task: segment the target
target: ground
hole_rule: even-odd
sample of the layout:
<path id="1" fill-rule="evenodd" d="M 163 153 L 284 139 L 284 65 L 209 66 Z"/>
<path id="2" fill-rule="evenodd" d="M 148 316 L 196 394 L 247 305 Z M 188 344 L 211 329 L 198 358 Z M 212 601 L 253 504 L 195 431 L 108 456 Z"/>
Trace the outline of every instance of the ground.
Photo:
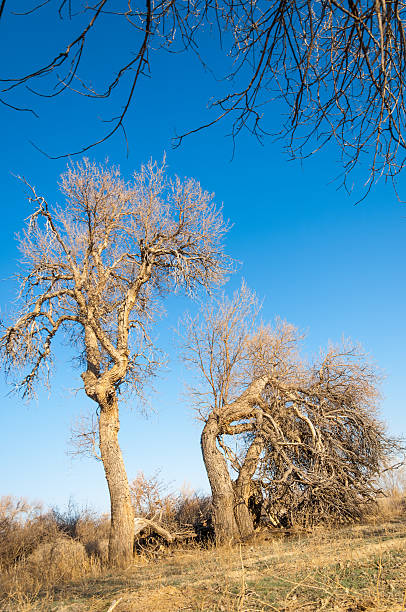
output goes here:
<path id="1" fill-rule="evenodd" d="M 261 534 L 256 540 L 232 547 L 186 548 L 171 551 L 162 549 L 154 558 L 137 557 L 133 566 L 120 573 L 101 570 L 98 575 L 17 600 L 11 601 L 2 609 L 9 611 L 108 612 L 144 612 L 207 611 L 244 612 L 275 611 L 282 612 L 327 610 L 357 612 L 372 610 L 400 612 L 406 609 L 406 521 L 393 521 L 382 525 L 355 526 L 338 529 L 318 529 L 312 533 L 293 533 L 289 535 Z"/>

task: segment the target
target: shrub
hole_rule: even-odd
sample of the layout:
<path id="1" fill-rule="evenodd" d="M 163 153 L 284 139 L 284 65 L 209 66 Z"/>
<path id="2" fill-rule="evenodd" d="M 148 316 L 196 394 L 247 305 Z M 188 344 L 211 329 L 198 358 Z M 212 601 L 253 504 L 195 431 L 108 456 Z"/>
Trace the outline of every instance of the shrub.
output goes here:
<path id="1" fill-rule="evenodd" d="M 30 555 L 37 546 L 44 541 L 54 539 L 58 534 L 58 528 L 49 512 L 43 515 L 40 504 L 29 504 L 25 499 L 16 499 L 8 496 L 0 498 L 0 567 L 3 571 Z"/>
<path id="2" fill-rule="evenodd" d="M 88 560 L 85 549 L 82 543 L 65 536 L 60 536 L 56 540 L 45 542 L 39 545 L 27 559 L 26 567 L 32 574 L 36 575 L 40 574 L 47 577 L 47 583 L 54 584 L 69 580 L 74 580 L 83 575 L 83 571 L 87 568 Z"/>
<path id="3" fill-rule="evenodd" d="M 102 551 L 108 529 L 108 521 L 106 517 L 97 517 L 88 511 L 78 511 L 71 502 L 66 511 L 52 510 L 44 513 L 39 504 L 29 504 L 26 500 L 6 497 L 0 499 L 0 609 L 15 610 L 21 601 L 27 601 L 42 591 L 47 590 L 56 585 L 98 573 L 100 568 L 100 560 L 105 560 Z M 98 548 L 93 543 L 93 549 L 88 543 L 99 541 Z"/>

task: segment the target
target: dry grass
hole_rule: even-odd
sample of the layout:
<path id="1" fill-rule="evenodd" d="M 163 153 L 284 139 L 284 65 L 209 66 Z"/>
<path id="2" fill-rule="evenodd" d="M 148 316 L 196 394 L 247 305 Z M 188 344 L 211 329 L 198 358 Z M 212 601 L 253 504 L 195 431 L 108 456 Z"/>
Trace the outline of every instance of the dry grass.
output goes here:
<path id="1" fill-rule="evenodd" d="M 4 612 L 173 612 L 177 611 L 214 612 L 244 612 L 277 611 L 281 612 L 330 610 L 345 612 L 377 611 L 406 612 L 406 525 L 404 488 L 396 483 L 379 502 L 376 512 L 365 524 L 337 529 L 319 528 L 309 532 L 283 532 L 279 530 L 259 532 L 253 541 L 237 546 L 200 548 L 196 546 L 172 548 L 157 547 L 135 556 L 133 565 L 123 572 L 110 571 L 105 564 L 107 548 L 108 522 L 106 517 L 100 517 L 70 507 L 64 512 L 57 510 L 44 513 L 39 505 L 33 506 L 24 501 L 7 498 L 0 499 L 0 610 Z"/>
<path id="2" fill-rule="evenodd" d="M 367 525 L 335 530 L 321 529 L 310 534 L 298 533 L 285 537 L 262 533 L 251 543 L 234 547 L 213 547 L 205 550 L 196 548 L 165 551 L 153 559 L 138 557 L 127 571 L 119 573 L 107 571 L 91 559 L 75 565 L 82 568 L 82 574 L 54 585 L 39 585 L 30 593 L 16 590 L 3 600 L 1 609 L 8 612 L 49 611 L 72 612 L 135 612 L 204 611 L 247 612 L 275 610 L 280 612 L 331 610 L 351 612 L 372 610 L 401 611 L 405 603 L 406 573 L 406 523 L 399 520 L 380 525 Z"/>
<path id="3" fill-rule="evenodd" d="M 56 509 L 44 512 L 40 504 L 29 504 L 25 499 L 16 499 L 9 496 L 0 499 L 0 610 L 30 610 L 40 598 L 42 609 L 47 609 L 44 603 L 59 586 L 86 577 L 94 577 L 100 573 L 103 544 L 108 533 L 109 523 L 106 517 L 97 517 L 86 511 L 79 511 L 71 504 L 64 513 Z"/>

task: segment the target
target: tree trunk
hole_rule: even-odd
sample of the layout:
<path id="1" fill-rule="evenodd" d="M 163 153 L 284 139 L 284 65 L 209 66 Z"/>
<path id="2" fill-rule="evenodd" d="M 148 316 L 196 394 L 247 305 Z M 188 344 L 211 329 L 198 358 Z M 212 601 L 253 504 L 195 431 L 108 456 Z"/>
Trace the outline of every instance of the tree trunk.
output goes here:
<path id="1" fill-rule="evenodd" d="M 100 451 L 110 495 L 111 511 L 111 525 L 109 543 L 109 564 L 118 567 L 126 567 L 132 562 L 133 556 L 134 528 L 134 515 L 130 495 L 129 485 L 122 455 L 118 440 L 118 434 L 120 426 L 117 399 L 113 391 L 110 395 L 111 400 L 100 405 L 99 427 Z"/>
<path id="2" fill-rule="evenodd" d="M 234 498 L 234 490 L 226 462 L 221 452 L 218 450 L 216 440 L 219 433 L 219 428 L 216 415 L 212 414 L 208 419 L 202 432 L 201 439 L 201 445 L 204 462 L 211 487 L 214 515 L 214 524 L 216 540 L 220 542 L 230 542 L 239 538 L 239 533 L 234 514 L 235 499 Z"/>
<path id="3" fill-rule="evenodd" d="M 248 538 L 254 533 L 254 527 L 253 518 L 249 510 L 248 503 L 251 487 L 244 487 L 243 491 L 236 489 L 235 502 L 235 516 L 241 538 Z"/>
<path id="4" fill-rule="evenodd" d="M 249 501 L 250 497 L 253 492 L 252 479 L 258 466 L 258 461 L 263 448 L 263 439 L 259 434 L 251 444 L 247 451 L 237 479 L 234 486 L 236 500 L 235 515 L 241 537 L 244 538 L 250 537 L 254 531 L 254 527 L 253 516 L 249 508 Z"/>

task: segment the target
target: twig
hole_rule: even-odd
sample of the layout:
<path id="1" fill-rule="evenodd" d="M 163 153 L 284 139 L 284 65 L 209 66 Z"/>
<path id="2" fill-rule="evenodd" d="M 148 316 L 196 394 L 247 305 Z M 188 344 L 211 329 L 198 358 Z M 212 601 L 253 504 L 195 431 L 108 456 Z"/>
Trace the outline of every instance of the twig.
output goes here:
<path id="1" fill-rule="evenodd" d="M 124 597 L 120 597 L 119 599 L 114 601 L 111 605 L 107 611 L 108 612 L 112 612 L 120 602 L 123 598 Z"/>

